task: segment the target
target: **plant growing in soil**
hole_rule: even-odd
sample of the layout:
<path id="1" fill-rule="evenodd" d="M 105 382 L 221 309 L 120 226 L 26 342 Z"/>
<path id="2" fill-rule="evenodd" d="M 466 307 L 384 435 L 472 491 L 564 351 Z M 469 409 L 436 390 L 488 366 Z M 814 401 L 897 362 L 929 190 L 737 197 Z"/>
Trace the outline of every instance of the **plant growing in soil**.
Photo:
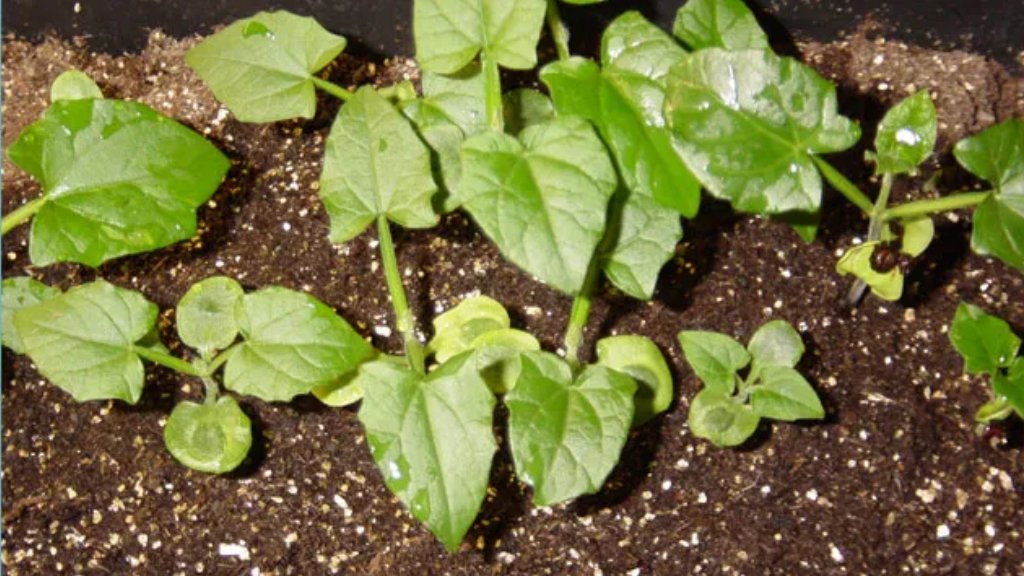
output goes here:
<path id="1" fill-rule="evenodd" d="M 323 303 L 308 295 L 274 286 L 248 295 L 232 278 L 212 277 L 192 286 L 179 302 L 176 315 L 179 339 L 197 352 L 190 362 L 175 356 L 161 343 L 156 328 L 158 308 L 140 294 L 99 280 L 63 292 L 24 276 L 3 281 L 3 344 L 30 357 L 42 375 L 79 401 L 118 400 L 135 405 L 143 391 L 146 361 L 202 381 L 206 390 L 204 403 L 182 402 L 170 414 L 165 429 L 165 444 L 174 457 L 191 469 L 220 474 L 236 468 L 248 454 L 252 439 L 250 421 L 233 397 L 222 394 L 215 376 L 222 366 L 224 387 L 234 392 L 270 401 L 286 401 L 343 377 L 371 355 L 373 349 L 342 319 Z"/>
<path id="2" fill-rule="evenodd" d="M 994 398 L 978 409 L 974 417 L 979 424 L 988 424 L 1005 419 L 1016 413 L 1018 417 L 1024 416 L 1024 357 L 1018 356 L 1021 340 L 1004 320 L 986 313 L 980 308 L 968 303 L 960 303 L 950 329 L 950 339 L 954 347 L 964 359 L 964 372 L 974 375 L 985 375 L 989 377 Z"/>
<path id="3" fill-rule="evenodd" d="M 29 255 L 37 267 L 59 262 L 77 262 L 95 267 L 112 258 L 154 250 L 194 236 L 196 228 L 195 210 L 215 192 L 230 166 L 228 159 L 200 135 L 140 103 L 104 98 L 97 85 L 83 73 L 69 70 L 56 79 L 51 88 L 51 104 L 41 119 L 27 128 L 6 152 L 13 163 L 34 177 L 43 186 L 43 195 L 2 217 L 3 234 L 33 217 Z"/>
<path id="4" fill-rule="evenodd" d="M 755 432 L 762 418 L 784 421 L 824 418 L 824 410 L 813 388 L 795 368 L 805 350 L 800 334 L 786 321 L 776 320 L 765 324 L 755 332 L 746 348 L 729 336 L 713 332 L 683 331 L 678 335 L 687 361 L 704 384 L 704 389 L 692 400 L 688 420 L 691 431 L 698 437 L 705 438 L 719 446 L 735 446 L 743 443 Z M 749 367 L 744 376 L 740 373 Z"/>

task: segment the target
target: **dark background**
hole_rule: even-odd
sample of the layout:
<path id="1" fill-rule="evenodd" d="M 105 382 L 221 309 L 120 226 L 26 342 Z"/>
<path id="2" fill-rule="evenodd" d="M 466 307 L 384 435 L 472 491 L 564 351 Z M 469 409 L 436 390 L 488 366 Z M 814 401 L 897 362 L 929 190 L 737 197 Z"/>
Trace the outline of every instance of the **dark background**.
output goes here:
<path id="1" fill-rule="evenodd" d="M 263 9 L 285 8 L 297 13 L 315 16 L 330 30 L 348 36 L 360 50 L 386 54 L 412 54 L 411 12 L 412 0 L 80 0 L 80 11 L 75 12 L 75 0 L 2 0 L 2 17 L 5 32 L 36 39 L 50 30 L 64 36 L 87 35 L 95 49 L 118 52 L 137 50 L 146 42 L 147 30 L 158 27 L 174 36 L 208 32 L 214 27 Z M 775 41 L 806 38 L 828 41 L 854 29 L 868 16 L 881 25 L 886 37 L 930 47 L 960 48 L 991 56 L 1018 74 L 1024 71 L 1020 56 L 1024 49 L 1024 0 L 747 0 Z M 597 37 L 588 30 L 599 29 L 612 17 L 628 9 L 638 9 L 668 29 L 682 0 L 615 0 L 602 5 L 574 7 L 562 4 L 564 15 L 578 40 Z M 585 53 L 592 47 L 575 45 L 576 52 Z"/>

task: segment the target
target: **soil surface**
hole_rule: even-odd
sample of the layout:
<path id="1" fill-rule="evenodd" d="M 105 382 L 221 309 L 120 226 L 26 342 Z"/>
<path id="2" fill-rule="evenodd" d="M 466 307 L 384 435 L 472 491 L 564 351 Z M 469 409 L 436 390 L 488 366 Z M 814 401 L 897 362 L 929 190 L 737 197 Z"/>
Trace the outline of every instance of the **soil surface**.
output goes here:
<path id="1" fill-rule="evenodd" d="M 602 288 L 587 336 L 637 332 L 653 338 L 670 357 L 677 380 L 677 400 L 668 413 L 633 434 L 621 462 L 602 492 L 568 505 L 537 509 L 511 474 L 507 451 L 499 452 L 485 509 L 458 554 L 450 555 L 389 495 L 371 458 L 354 410 L 328 409 L 308 398 L 284 405 L 241 399 L 261 438 L 242 470 L 221 478 L 193 472 L 176 463 L 162 445 L 162 427 L 174 403 L 201 395 L 201 383 L 151 366 L 141 404 L 76 403 L 40 377 L 28 360 L 3 351 L 3 565 L 9 575 L 72 574 L 377 574 L 665 575 L 686 574 L 1024 574 L 1024 508 L 1019 502 L 1024 470 L 1017 427 L 1005 437 L 978 437 L 971 415 L 989 397 L 985 381 L 962 375 L 962 362 L 947 340 L 947 327 L 960 300 L 975 302 L 1024 331 L 1024 276 L 969 251 L 969 213 L 939 217 L 937 240 L 916 266 L 898 305 L 869 298 L 853 311 L 840 304 L 850 282 L 834 273 L 837 256 L 867 229 L 865 219 L 836 195 L 829 195 L 820 239 L 807 246 L 786 226 L 735 213 L 709 200 L 666 267 L 653 302 L 637 302 Z M 235 277 L 250 290 L 274 284 L 310 292 L 336 308 L 380 348 L 399 351 L 372 231 L 341 247 L 327 242 L 328 220 L 316 194 L 324 141 L 339 104 L 324 99 L 315 120 L 243 126 L 222 108 L 182 60 L 191 43 L 156 34 L 138 56 L 92 54 L 84 43 L 5 41 L 3 142 L 6 147 L 47 105 L 49 83 L 64 69 L 75 66 L 97 79 L 107 96 L 140 100 L 205 134 L 232 158 L 234 166 L 224 186 L 200 212 L 201 231 L 191 242 L 109 263 L 96 271 L 72 265 L 33 268 L 27 258 L 28 225 L 4 238 L 4 277 L 28 274 L 65 288 L 97 277 L 140 291 L 160 306 L 164 341 L 185 355 L 173 334 L 173 306 L 193 282 L 218 273 Z M 1024 110 L 1024 84 L 983 58 L 963 53 L 937 53 L 871 38 L 867 32 L 844 42 L 793 46 L 805 60 L 841 84 L 841 108 L 866 126 L 865 143 L 884 108 L 917 89 L 931 90 L 940 115 L 940 149 L 919 179 L 898 181 L 894 201 L 926 195 L 924 181 L 941 168 L 938 189 L 945 193 L 977 186 L 949 159 L 952 142 Z M 829 413 L 826 423 L 765 425 L 742 450 L 719 450 L 692 436 L 686 425 L 687 406 L 701 384 L 683 362 L 675 336 L 682 329 L 717 330 L 746 340 L 760 324 L 775 317 L 797 325 L 810 349 L 800 368 L 817 388 Z M 551 350 L 557 349 L 571 303 L 507 263 L 466 217 L 455 213 L 431 231 L 396 231 L 400 264 L 423 330 L 433 315 L 480 291 L 507 305 L 517 326 L 532 331 Z M 416 76 L 411 61 L 365 62 L 342 56 L 330 69 L 331 79 L 346 85 Z M 41 192 L 37 184 L 4 159 L 3 209 L 9 211 Z M 833 160 L 866 187 L 876 190 L 860 148 Z"/>

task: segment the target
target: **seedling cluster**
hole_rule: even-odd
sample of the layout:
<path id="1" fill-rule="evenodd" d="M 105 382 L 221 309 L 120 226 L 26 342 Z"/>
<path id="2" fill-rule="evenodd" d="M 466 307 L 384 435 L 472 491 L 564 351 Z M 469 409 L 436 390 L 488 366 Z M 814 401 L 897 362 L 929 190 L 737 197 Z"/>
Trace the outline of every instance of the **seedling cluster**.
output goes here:
<path id="1" fill-rule="evenodd" d="M 140 294 L 98 281 L 62 292 L 25 277 L 3 281 L 3 344 L 32 358 L 41 374 L 79 400 L 140 400 L 146 361 L 204 382 L 206 401 L 179 403 L 165 425 L 165 445 L 178 460 L 196 470 L 221 474 L 240 465 L 251 445 L 251 424 L 235 399 L 219 390 L 280 402 L 309 392 L 331 407 L 355 404 L 384 483 L 451 550 L 456 550 L 483 503 L 495 451 L 493 413 L 499 398 L 508 409 L 507 440 L 518 477 L 532 487 L 534 503 L 546 506 L 598 491 L 617 461 L 631 429 L 667 410 L 674 396 L 671 372 L 659 348 L 647 337 L 623 335 L 598 339 L 594 363 L 580 361 L 593 296 L 602 278 L 634 299 L 652 299 L 659 273 L 683 235 L 680 217 L 697 218 L 703 189 L 738 209 L 788 222 L 809 242 L 815 237 L 825 179 L 871 218 L 867 242 L 849 250 L 837 265 L 885 299 L 900 298 L 904 261 L 925 251 L 932 237 L 931 213 L 975 205 L 973 248 L 1024 268 L 1024 121 L 1010 121 L 956 145 L 959 162 L 994 188 L 889 207 L 892 179 L 914 171 L 931 153 L 935 140 L 935 110 L 927 93 L 919 93 L 892 109 L 879 128 L 873 156 L 882 187 L 874 203 L 821 156 L 849 149 L 859 140 L 860 127 L 838 113 L 835 86 L 796 60 L 775 55 L 758 23 L 740 0 L 692 0 L 680 9 L 672 37 L 633 11 L 620 16 L 604 31 L 599 62 L 571 54 L 557 0 L 415 0 L 414 22 L 422 95 L 409 82 L 382 89 L 341 87 L 317 75 L 345 49 L 346 41 L 307 17 L 265 11 L 230 25 L 191 49 L 186 60 L 240 122 L 272 122 L 315 115 L 317 89 L 343 101 L 327 140 L 319 192 L 330 219 L 330 241 L 342 244 L 375 227 L 387 287 L 405 348 L 402 357 L 377 352 L 328 306 L 310 296 L 274 286 L 247 294 L 232 278 L 212 277 L 193 286 L 176 307 L 178 337 L 191 351 L 186 360 L 169 354 L 155 331 L 157 309 Z M 211 196 L 229 168 L 224 156 L 198 135 L 141 104 L 105 99 L 92 80 L 70 71 L 53 83 L 53 104 L 8 151 L 10 159 L 39 180 L 45 194 L 3 218 L 4 232 L 34 216 L 30 252 L 36 266 L 68 260 L 93 266 L 123 255 L 153 250 L 193 236 L 196 208 Z M 443 213 L 464 209 L 508 260 L 573 299 L 562 355 L 544 351 L 534 336 L 514 328 L 503 305 L 485 296 L 470 298 L 434 319 L 430 341 L 420 342 L 397 262 L 391 227 L 431 228 Z M 774 320 L 755 332 L 746 347 L 720 333 L 685 331 L 679 335 L 685 357 L 705 387 L 690 403 L 689 429 L 718 446 L 736 446 L 751 436 L 762 420 L 823 419 L 825 412 L 812 386 L 796 371 L 805 345 L 790 324 Z M 979 360 L 980 317 L 969 309 L 951 334 L 972 370 L 990 373 L 1000 400 L 986 412 L 1003 416 L 1020 408 L 1023 370 L 1009 336 L 1001 337 L 999 360 Z M 502 92 L 500 69 L 536 69 L 537 45 L 546 22 L 559 58 L 538 70 L 550 96 L 531 88 Z"/>

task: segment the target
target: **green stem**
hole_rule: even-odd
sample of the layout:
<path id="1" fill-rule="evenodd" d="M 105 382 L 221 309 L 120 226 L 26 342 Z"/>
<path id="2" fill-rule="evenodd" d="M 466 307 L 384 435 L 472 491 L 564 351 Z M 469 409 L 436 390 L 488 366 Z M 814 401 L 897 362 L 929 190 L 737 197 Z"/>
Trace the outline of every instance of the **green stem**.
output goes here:
<path id="1" fill-rule="evenodd" d="M 205 394 L 204 403 L 208 405 L 216 403 L 220 392 L 218 383 L 216 381 L 212 376 L 203 376 L 201 378 L 205 386 Z"/>
<path id="2" fill-rule="evenodd" d="M 340 99 L 343 101 L 348 101 L 353 96 L 352 92 L 343 87 L 314 75 L 315 76 L 311 76 L 314 85 L 327 93 Z"/>
<path id="3" fill-rule="evenodd" d="M 397 326 L 403 337 L 406 355 L 411 368 L 421 374 L 425 374 L 425 354 L 422 346 L 415 334 L 414 318 L 409 309 L 407 299 L 399 270 L 393 242 L 388 221 L 384 215 L 380 215 L 377 219 L 379 246 L 382 259 L 388 288 L 395 313 Z"/>
<path id="4" fill-rule="evenodd" d="M 32 217 L 40 210 L 47 200 L 47 196 L 41 196 L 28 202 L 6 215 L 2 219 L 2 235 L 6 235 L 9 231 L 23 223 Z"/>
<path id="5" fill-rule="evenodd" d="M 879 194 L 871 210 L 867 242 L 874 242 L 880 240 L 885 222 L 883 215 L 886 210 L 893 183 L 893 173 L 883 173 L 882 180 Z M 847 296 L 847 302 L 854 307 L 859 302 L 866 290 L 868 284 L 862 279 L 858 278 L 851 287 Z"/>
<path id="6" fill-rule="evenodd" d="M 595 257 L 592 261 L 585 277 L 583 285 L 579 293 L 575 296 L 572 306 L 569 320 L 564 338 L 565 356 L 567 361 L 574 370 L 579 367 L 579 349 L 582 343 L 585 329 L 588 324 L 592 301 L 592 296 L 600 270 L 599 259 Z"/>
<path id="7" fill-rule="evenodd" d="M 811 155 L 812 159 L 829 184 L 843 195 L 852 203 L 863 211 L 867 215 L 871 215 L 873 211 L 873 204 L 869 198 L 854 184 L 825 160 L 815 155 Z"/>
<path id="8" fill-rule="evenodd" d="M 569 36 L 568 30 L 561 18 L 558 6 L 558 0 L 547 0 L 547 8 L 546 17 L 548 26 L 557 51 L 559 60 L 566 60 L 570 58 L 570 51 L 568 46 Z"/>
<path id="9" fill-rule="evenodd" d="M 155 349 L 142 347 L 137 347 L 132 350 L 144 359 L 184 374 L 191 376 L 201 377 L 205 375 L 188 362 Z"/>
<path id="10" fill-rule="evenodd" d="M 212 361 L 208 362 L 206 370 L 206 375 L 213 375 L 221 366 L 225 364 L 241 345 L 240 344 L 236 344 L 219 353 Z"/>
<path id="11" fill-rule="evenodd" d="M 484 50 L 481 54 L 481 65 L 483 70 L 485 86 L 485 100 L 487 117 L 491 129 L 498 132 L 504 132 L 504 118 L 500 72 L 497 62 Z"/>
<path id="12" fill-rule="evenodd" d="M 938 198 L 919 200 L 911 202 L 885 210 L 881 216 L 884 221 L 913 218 L 941 212 L 949 211 L 976 206 L 992 195 L 993 191 L 983 191 L 958 194 Z"/>

